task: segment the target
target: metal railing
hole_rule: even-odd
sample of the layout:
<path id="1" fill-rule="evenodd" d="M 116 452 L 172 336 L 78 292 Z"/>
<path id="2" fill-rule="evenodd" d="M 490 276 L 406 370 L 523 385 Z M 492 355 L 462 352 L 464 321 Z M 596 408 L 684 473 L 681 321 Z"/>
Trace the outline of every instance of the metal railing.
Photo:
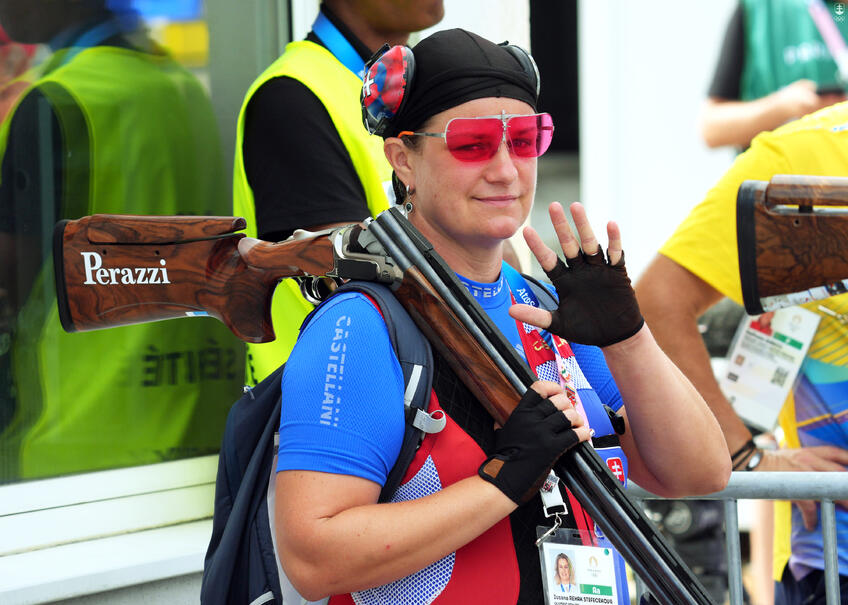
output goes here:
<path id="1" fill-rule="evenodd" d="M 840 605 L 839 571 L 838 566 L 834 500 L 848 500 L 848 473 L 820 472 L 734 472 L 726 488 L 722 491 L 711 494 L 686 498 L 674 498 L 678 500 L 720 500 L 724 502 L 729 595 L 731 605 L 743 605 L 742 564 L 737 504 L 737 500 L 815 500 L 820 501 L 825 569 L 826 605 Z M 639 500 L 665 500 L 632 483 L 627 490 L 629 496 Z"/>

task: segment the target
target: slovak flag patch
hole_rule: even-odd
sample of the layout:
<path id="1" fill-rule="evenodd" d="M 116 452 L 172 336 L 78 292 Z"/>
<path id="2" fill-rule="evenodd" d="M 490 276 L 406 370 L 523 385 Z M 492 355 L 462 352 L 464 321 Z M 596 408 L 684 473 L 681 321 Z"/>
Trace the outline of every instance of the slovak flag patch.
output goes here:
<path id="1" fill-rule="evenodd" d="M 620 457 L 611 457 L 606 459 L 606 464 L 610 470 L 621 483 L 626 483 L 626 477 L 625 473 L 624 466 Z"/>
<path id="2" fill-rule="evenodd" d="M 368 70 L 366 74 L 363 89 L 363 103 L 370 115 L 378 119 L 383 118 L 392 118 L 397 112 L 403 99 L 407 82 L 407 67 L 409 60 L 407 53 L 411 52 L 408 48 L 400 45 L 392 48 L 380 57 Z"/>

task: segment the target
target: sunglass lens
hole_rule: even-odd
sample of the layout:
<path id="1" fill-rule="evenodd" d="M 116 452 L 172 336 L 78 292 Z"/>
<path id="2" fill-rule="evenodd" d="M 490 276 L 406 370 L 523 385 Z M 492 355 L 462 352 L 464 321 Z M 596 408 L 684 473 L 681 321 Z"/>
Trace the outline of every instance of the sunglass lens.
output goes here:
<path id="1" fill-rule="evenodd" d="M 449 122 L 446 132 L 446 142 L 448 149 L 453 156 L 459 160 L 468 162 L 489 160 L 496 153 L 503 136 L 503 125 L 501 120 L 497 118 L 455 118 Z"/>
<path id="2" fill-rule="evenodd" d="M 507 138 L 512 152 L 518 157 L 538 157 L 545 153 L 549 147 L 553 136 L 553 124 L 551 116 L 546 113 L 526 116 L 517 116 L 510 118 L 507 122 Z"/>

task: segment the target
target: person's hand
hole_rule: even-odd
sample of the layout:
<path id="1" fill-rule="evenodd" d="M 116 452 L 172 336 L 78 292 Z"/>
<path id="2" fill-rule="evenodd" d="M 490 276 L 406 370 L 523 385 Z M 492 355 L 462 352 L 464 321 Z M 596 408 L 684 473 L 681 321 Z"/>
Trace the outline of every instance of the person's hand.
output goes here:
<path id="1" fill-rule="evenodd" d="M 553 313 L 527 305 L 513 305 L 509 312 L 514 319 L 537 326 L 572 342 L 603 347 L 625 340 L 636 334 L 644 323 L 635 295 L 625 269 L 620 232 L 616 222 L 607 223 L 607 231 L 609 246 L 606 258 L 594 234 L 582 205 L 574 202 L 570 208 L 580 239 L 580 244 L 572 232 L 561 205 L 555 202 L 549 206 L 550 217 L 566 259 L 567 265 L 544 243 L 532 227 L 525 228 L 524 235 L 527 243 L 556 289 L 560 305 Z"/>
<path id="2" fill-rule="evenodd" d="M 796 449 L 764 450 L 762 460 L 754 471 L 789 471 L 793 472 L 802 471 L 845 471 L 848 464 L 848 451 L 834 446 L 815 446 Z M 793 501 L 801 513 L 805 528 L 810 531 L 816 528 L 818 515 L 816 502 L 808 500 L 802 501 Z M 848 501 L 837 501 L 838 505 L 848 508 Z"/>
<path id="3" fill-rule="evenodd" d="M 503 426 L 495 431 L 495 445 L 490 456 L 478 469 L 479 476 L 493 484 L 518 505 L 531 499 L 542 485 L 553 465 L 561 454 L 581 441 L 587 441 L 592 434 L 582 417 L 573 407 L 559 384 L 546 381 L 536 381 L 525 393 Z"/>
<path id="4" fill-rule="evenodd" d="M 818 86 L 811 80 L 801 79 L 785 86 L 773 93 L 773 100 L 780 109 L 787 121 L 798 118 L 845 99 L 844 95 L 836 94 L 819 95 L 816 91 Z"/>
<path id="5" fill-rule="evenodd" d="M 821 108 L 827 107 L 831 105 L 845 101 L 847 97 L 845 93 L 830 93 L 819 94 L 819 104 Z"/>

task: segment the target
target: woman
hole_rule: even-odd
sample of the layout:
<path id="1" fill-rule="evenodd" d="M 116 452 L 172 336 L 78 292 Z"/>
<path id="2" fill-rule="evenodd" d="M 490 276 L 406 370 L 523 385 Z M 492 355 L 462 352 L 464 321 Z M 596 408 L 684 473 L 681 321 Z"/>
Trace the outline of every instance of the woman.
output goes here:
<path id="1" fill-rule="evenodd" d="M 557 555 L 555 562 L 556 570 L 554 576 L 554 586 L 553 590 L 556 592 L 577 593 L 577 589 L 573 566 L 571 559 L 564 552 Z"/>
<path id="2" fill-rule="evenodd" d="M 549 117 L 536 115 L 537 76 L 530 56 L 514 47 L 499 46 L 463 30 L 447 30 L 420 41 L 411 60 L 396 46 L 374 64 L 365 78 L 366 124 L 384 138 L 384 151 L 395 172 L 396 192 L 411 204 L 410 220 L 431 242 L 510 341 L 539 373 L 561 382 L 539 381 L 524 395 L 507 423 L 498 431 L 479 404 L 437 363 L 431 412 L 439 406 L 449 416 L 446 430 L 425 439 L 392 503 L 377 503 L 380 488 L 396 458 L 403 429 L 403 380 L 380 315 L 365 297 L 351 292 L 334 297 L 319 308 L 292 352 L 284 374 L 276 507 L 277 545 L 284 572 L 303 596 L 312 600 L 335 594 L 331 602 L 542 603 L 542 583 L 535 529 L 544 519 L 534 486 L 564 449 L 590 437 L 589 420 L 610 423 L 602 404 L 618 409 L 628 427 L 621 439 L 633 478 L 650 491 L 670 496 L 721 490 L 729 475 L 729 463 L 719 427 L 699 396 L 656 345 L 641 318 L 623 268 L 599 264 L 589 256 L 576 284 L 531 228 L 524 235 L 542 265 L 568 292 L 555 314 L 512 302 L 524 280 L 502 263 L 502 248 L 530 213 L 535 189 L 536 157 L 547 149 Z M 320 423 L 318 411 L 324 396 L 328 347 L 345 352 L 342 399 L 334 425 Z M 568 227 L 563 209 L 554 203 L 550 211 L 566 257 L 577 260 L 581 249 Z M 585 251 L 598 248 L 581 206 L 571 207 Z M 559 329 L 563 337 L 606 345 L 602 348 L 563 343 L 515 321 Z M 616 225 L 608 227 L 612 262 L 621 259 L 621 242 Z M 385 106 L 396 110 L 393 115 L 371 110 Z M 414 75 L 401 71 L 414 60 Z"/>

